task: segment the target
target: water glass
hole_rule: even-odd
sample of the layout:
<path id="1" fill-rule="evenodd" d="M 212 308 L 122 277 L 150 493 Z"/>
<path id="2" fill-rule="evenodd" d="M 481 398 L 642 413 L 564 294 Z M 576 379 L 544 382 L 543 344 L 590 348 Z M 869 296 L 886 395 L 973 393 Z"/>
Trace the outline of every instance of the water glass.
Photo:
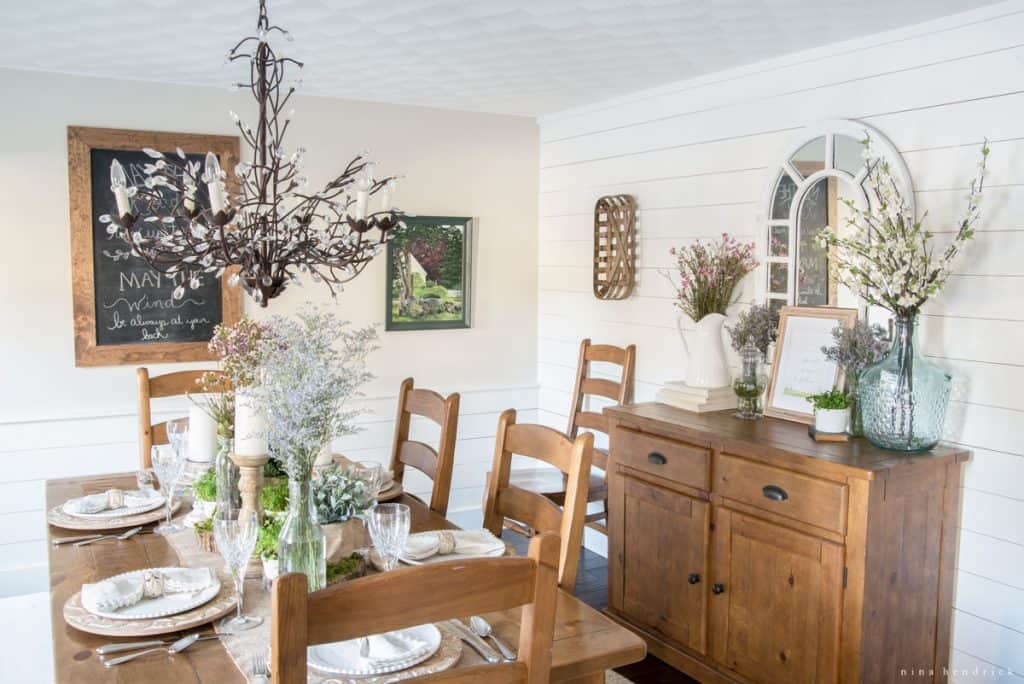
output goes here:
<path id="1" fill-rule="evenodd" d="M 375 503 L 383 485 L 384 477 L 384 468 L 379 462 L 373 461 L 361 461 L 355 463 L 352 468 L 352 475 L 357 479 L 363 480 L 367 486 L 364 498 L 360 503 L 360 507 L 365 509 L 373 506 Z"/>
<path id="2" fill-rule="evenodd" d="M 185 454 L 186 452 L 189 430 L 189 420 L 186 418 L 179 418 L 165 422 L 165 427 L 169 443 L 174 450 Z"/>
<path id="3" fill-rule="evenodd" d="M 154 445 L 151 452 L 151 458 L 154 471 L 156 473 L 161 493 L 165 496 L 166 514 L 165 522 L 155 529 L 156 533 L 166 535 L 182 531 L 185 527 L 180 523 L 172 523 L 171 519 L 175 490 L 186 466 L 185 451 L 173 448 L 165 448 L 159 445 Z"/>
<path id="4" fill-rule="evenodd" d="M 382 561 L 385 572 L 394 569 L 404 550 L 409 535 L 411 521 L 410 508 L 403 504 L 379 504 L 368 513 L 368 523 L 371 539 Z"/>
<path id="5" fill-rule="evenodd" d="M 213 530 L 215 543 L 218 551 L 225 561 L 234 582 L 237 602 L 235 615 L 225 618 L 220 624 L 221 630 L 230 633 L 252 629 L 262 623 L 262 617 L 243 615 L 244 580 L 247 567 L 256 543 L 259 527 L 258 517 L 254 511 L 244 515 L 217 512 L 213 518 Z"/>

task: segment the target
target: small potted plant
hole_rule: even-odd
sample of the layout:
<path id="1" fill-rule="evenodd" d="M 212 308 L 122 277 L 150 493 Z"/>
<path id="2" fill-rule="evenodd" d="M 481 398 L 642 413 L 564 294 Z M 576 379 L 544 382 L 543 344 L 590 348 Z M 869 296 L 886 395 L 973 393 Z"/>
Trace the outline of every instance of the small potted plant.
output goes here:
<path id="1" fill-rule="evenodd" d="M 196 511 L 196 516 L 201 519 L 207 519 L 211 517 L 216 506 L 217 494 L 217 489 L 216 474 L 213 468 L 208 470 L 197 480 L 192 485 L 194 498 L 193 503 L 193 510 Z"/>
<path id="2" fill-rule="evenodd" d="M 845 433 L 849 424 L 851 403 L 849 395 L 838 389 L 834 388 L 827 392 L 806 397 L 814 405 L 815 430 L 821 433 L 836 434 Z"/>
<path id="3" fill-rule="evenodd" d="M 283 522 L 283 516 L 279 517 L 267 515 L 259 529 L 254 553 L 261 560 L 265 585 L 269 586 L 279 574 L 278 561 L 278 541 Z"/>

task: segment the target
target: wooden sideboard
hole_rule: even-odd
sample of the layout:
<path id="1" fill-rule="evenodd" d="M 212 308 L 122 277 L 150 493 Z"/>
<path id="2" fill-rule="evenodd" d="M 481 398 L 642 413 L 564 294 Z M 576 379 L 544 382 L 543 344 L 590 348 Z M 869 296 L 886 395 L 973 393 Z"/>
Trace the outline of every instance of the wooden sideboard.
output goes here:
<path id="1" fill-rule="evenodd" d="M 702 682 L 811 683 L 945 682 L 949 656 L 951 614 L 958 536 L 961 471 L 971 453 L 943 445 L 927 453 L 907 454 L 877 449 L 861 438 L 845 443 L 816 443 L 808 437 L 806 426 L 776 419 L 737 420 L 731 411 L 697 414 L 653 402 L 604 409 L 610 420 L 609 501 L 609 614 L 642 635 L 655 655 Z"/>

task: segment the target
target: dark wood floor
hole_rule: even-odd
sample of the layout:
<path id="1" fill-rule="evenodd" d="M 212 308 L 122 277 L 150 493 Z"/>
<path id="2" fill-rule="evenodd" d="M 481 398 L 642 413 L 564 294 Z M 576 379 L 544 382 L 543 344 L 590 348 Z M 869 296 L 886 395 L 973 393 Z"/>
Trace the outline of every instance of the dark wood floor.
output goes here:
<path id="1" fill-rule="evenodd" d="M 574 593 L 576 597 L 598 610 L 604 610 L 607 605 L 607 559 L 587 549 L 583 549 Z M 698 684 L 694 680 L 652 656 L 648 656 L 644 661 L 615 670 L 626 678 L 639 684 Z M 507 529 L 501 537 L 513 545 L 519 553 L 526 554 L 529 539 Z"/>

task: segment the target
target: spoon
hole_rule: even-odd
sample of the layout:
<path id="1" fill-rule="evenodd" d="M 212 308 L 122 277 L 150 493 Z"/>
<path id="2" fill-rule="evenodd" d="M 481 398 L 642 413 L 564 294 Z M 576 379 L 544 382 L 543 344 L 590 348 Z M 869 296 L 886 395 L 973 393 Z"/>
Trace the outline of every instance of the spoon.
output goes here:
<path id="1" fill-rule="evenodd" d="M 518 658 L 515 651 L 511 649 L 503 642 L 494 635 L 491 625 L 483 618 L 479 616 L 472 616 L 470 619 L 470 627 L 474 634 L 484 639 L 489 638 L 494 642 L 504 659 L 508 661 L 514 661 Z"/>
<path id="2" fill-rule="evenodd" d="M 168 647 L 151 648 L 132 654 L 103 661 L 105 667 L 109 668 L 132 660 L 144 655 L 157 652 L 166 652 L 173 655 L 184 650 L 199 640 L 200 634 L 191 634 L 176 641 Z"/>
<path id="3" fill-rule="evenodd" d="M 100 540 L 115 538 L 119 540 L 126 540 L 142 530 L 142 525 L 128 530 L 119 534 L 115 534 L 105 535 L 91 539 L 80 541 L 74 544 L 77 547 L 87 545 Z"/>

